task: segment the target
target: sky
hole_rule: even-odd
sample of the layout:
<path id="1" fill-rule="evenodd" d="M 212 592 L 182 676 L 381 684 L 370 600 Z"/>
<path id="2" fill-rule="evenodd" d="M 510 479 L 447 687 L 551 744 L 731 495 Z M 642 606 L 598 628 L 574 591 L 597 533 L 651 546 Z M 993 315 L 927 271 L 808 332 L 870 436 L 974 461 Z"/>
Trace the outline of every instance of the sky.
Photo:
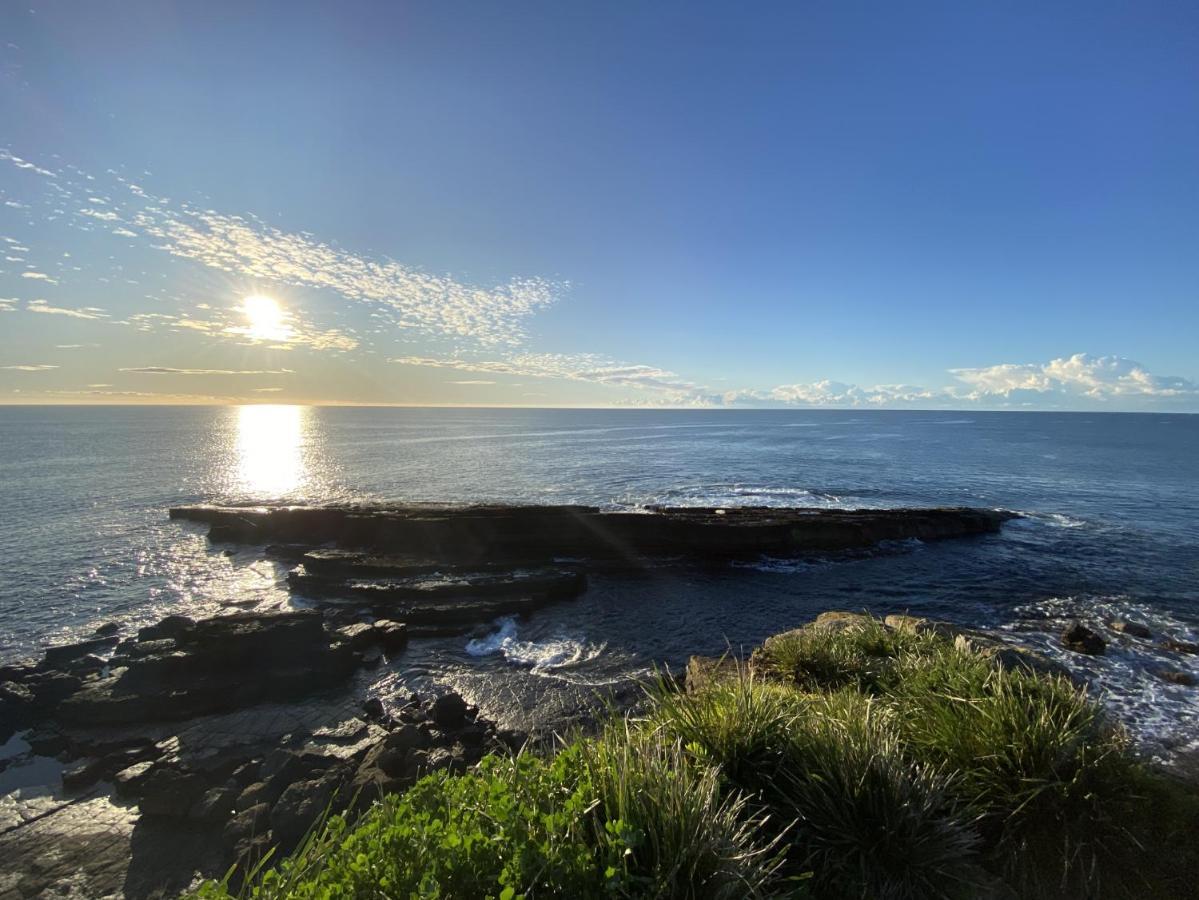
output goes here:
<path id="1" fill-rule="evenodd" d="M 443 405 L 1089 409 L 1199 412 L 1199 6 L 1192 2 L 934 3 L 283 3 L 31 0 L 0 4 L 0 403 L 310 403 Z"/>

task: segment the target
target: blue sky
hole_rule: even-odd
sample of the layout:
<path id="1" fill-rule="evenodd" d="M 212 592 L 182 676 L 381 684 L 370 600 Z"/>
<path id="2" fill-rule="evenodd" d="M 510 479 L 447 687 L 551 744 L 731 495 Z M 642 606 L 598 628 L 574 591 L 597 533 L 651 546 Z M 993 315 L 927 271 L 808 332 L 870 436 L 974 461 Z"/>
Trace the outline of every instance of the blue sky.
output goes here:
<path id="1" fill-rule="evenodd" d="M 0 402 L 298 402 L 561 405 L 870 406 L 1199 410 L 1199 8 L 1192 3 L 414 4 L 34 3 L 0 12 Z M 267 321 L 254 321 L 246 296 L 270 297 Z"/>

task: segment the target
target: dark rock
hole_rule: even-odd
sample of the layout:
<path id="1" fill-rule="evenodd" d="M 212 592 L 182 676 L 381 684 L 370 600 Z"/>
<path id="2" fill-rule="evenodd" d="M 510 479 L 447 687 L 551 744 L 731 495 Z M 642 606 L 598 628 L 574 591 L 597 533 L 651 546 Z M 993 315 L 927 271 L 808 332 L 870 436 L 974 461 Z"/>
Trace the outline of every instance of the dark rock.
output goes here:
<path id="1" fill-rule="evenodd" d="M 279 797 L 286 786 L 280 785 L 278 791 L 273 791 L 269 783 L 260 781 L 246 785 L 235 800 L 234 807 L 238 812 L 262 804 L 271 804 Z"/>
<path id="2" fill-rule="evenodd" d="M 1152 633 L 1148 626 L 1138 621 L 1121 619 L 1111 622 L 1111 626 L 1113 630 L 1138 638 L 1149 639 L 1152 637 Z"/>
<path id="3" fill-rule="evenodd" d="M 27 661 L 0 666 L 0 682 L 6 682 L 23 683 L 39 674 L 41 670 L 37 660 L 25 660 Z"/>
<path id="4" fill-rule="evenodd" d="M 714 559 L 765 554 L 785 556 L 817 551 L 835 551 L 868 547 L 883 541 L 918 538 L 924 541 L 993 533 L 1016 514 L 992 510 L 960 508 L 861 510 L 836 510 L 745 508 L 650 508 L 653 515 L 607 511 L 581 506 L 521 506 L 369 507 L 368 506 L 260 508 L 195 506 L 171 508 L 170 517 L 209 523 L 209 539 L 255 543 L 337 543 L 342 546 L 372 547 L 375 553 L 395 552 L 444 564 L 523 564 L 565 556 L 620 560 L 624 565 L 637 556 L 681 555 Z"/>
<path id="5" fill-rule="evenodd" d="M 529 741 L 529 736 L 528 732 L 517 729 L 503 729 L 496 732 L 495 736 L 498 742 L 505 747 L 513 752 L 518 752 L 522 750 Z"/>
<path id="6" fill-rule="evenodd" d="M 236 846 L 240 843 L 266 834 L 270 826 L 271 806 L 266 803 L 261 803 L 242 810 L 230 819 L 223 832 L 224 839 L 231 846 Z M 239 852 L 244 852 L 244 848 L 239 848 Z"/>
<path id="7" fill-rule="evenodd" d="M 460 727 L 464 722 L 467 705 L 463 698 L 456 693 L 450 692 L 439 697 L 433 702 L 431 713 L 432 720 L 439 726 L 446 729 L 454 729 Z"/>
<path id="8" fill-rule="evenodd" d="M 134 764 L 116 773 L 112 780 L 117 796 L 123 798 L 136 797 L 141 793 L 141 789 L 152 773 L 155 763 L 148 761 L 142 761 Z"/>
<path id="9" fill-rule="evenodd" d="M 105 775 L 105 761 L 97 758 L 84 758 L 74 763 L 62 771 L 62 783 L 65 790 L 71 792 L 78 791 L 92 786 Z"/>
<path id="10" fill-rule="evenodd" d="M 1195 676 L 1188 672 L 1180 670 L 1163 668 L 1153 672 L 1158 678 L 1166 682 L 1182 686 L 1195 686 L 1197 682 Z"/>
<path id="11" fill-rule="evenodd" d="M 429 746 L 430 742 L 428 734 L 420 728 L 411 724 L 406 724 L 401 726 L 387 736 L 382 743 L 389 748 L 401 750 L 422 749 Z"/>
<path id="12" fill-rule="evenodd" d="M 1165 637 L 1161 644 L 1162 648 L 1166 650 L 1194 655 L 1199 654 L 1199 644 L 1170 637 Z"/>
<path id="13" fill-rule="evenodd" d="M 401 650 L 407 645 L 408 639 L 407 626 L 403 623 L 381 618 L 375 622 L 373 628 L 375 641 L 385 653 L 392 654 Z"/>
<path id="14" fill-rule="evenodd" d="M 115 637 L 110 636 L 95 638 L 75 643 L 50 648 L 44 653 L 43 669 L 59 669 L 65 665 L 95 652 L 115 645 L 117 641 Z"/>
<path id="15" fill-rule="evenodd" d="M 95 629 L 93 633 L 93 637 L 102 638 L 112 637 L 120 632 L 121 628 L 119 623 L 110 621 L 102 624 Z"/>
<path id="16" fill-rule="evenodd" d="M 355 649 L 362 650 L 375 642 L 374 626 L 368 623 L 356 623 L 337 630 L 336 634 L 351 645 Z"/>
<path id="17" fill-rule="evenodd" d="M 489 729 L 479 724 L 469 723 L 457 732 L 456 736 L 461 743 L 467 747 L 479 747 L 484 745 L 490 735 Z"/>
<path id="18" fill-rule="evenodd" d="M 195 625 L 195 621 L 189 617 L 181 615 L 169 615 L 155 624 L 138 629 L 137 642 L 155 641 L 165 639 L 174 639 L 184 632 L 190 629 Z"/>
<path id="19" fill-rule="evenodd" d="M 72 696 L 58 711 L 62 720 L 82 724 L 119 724 L 186 718 L 240 708 L 266 701 L 294 700 L 344 681 L 357 666 L 357 657 L 347 643 L 330 644 L 320 613 L 311 609 L 280 613 L 242 613 L 200 620 L 178 631 L 173 643 L 142 656 L 140 650 L 122 658 L 125 667 Z"/>
<path id="20" fill-rule="evenodd" d="M 382 700 L 376 697 L 372 697 L 364 701 L 362 707 L 364 713 L 367 719 L 371 721 L 380 721 L 386 718 L 386 711 L 384 706 Z"/>
<path id="21" fill-rule="evenodd" d="M 271 810 L 270 821 L 273 837 L 285 853 L 298 845 L 308 831 L 329 808 L 340 783 L 337 777 L 300 782 L 291 785 L 282 795 Z"/>
<path id="22" fill-rule="evenodd" d="M 140 796 L 139 805 L 141 812 L 146 816 L 184 817 L 207 790 L 208 786 L 205 779 L 196 774 L 159 766 L 154 769 L 141 783 L 139 789 Z"/>
<path id="23" fill-rule="evenodd" d="M 69 747 L 69 742 L 64 734 L 51 726 L 43 724 L 32 730 L 25 736 L 25 740 L 29 743 L 33 753 L 42 756 L 54 757 L 63 753 Z"/>
<path id="24" fill-rule="evenodd" d="M 34 703 L 33 707 L 35 714 L 46 714 L 67 698 L 76 693 L 82 685 L 82 679 L 75 675 L 62 672 L 50 671 L 37 676 L 37 678 L 26 683 L 34 692 Z"/>
<path id="25" fill-rule="evenodd" d="M 194 820 L 210 823 L 225 823 L 234 813 L 234 804 L 238 796 L 238 788 L 231 783 L 211 788 L 188 810 L 187 817 Z"/>
<path id="26" fill-rule="evenodd" d="M 1092 655 L 1100 655 L 1105 652 L 1106 644 L 1103 638 L 1080 622 L 1074 622 L 1063 631 L 1061 638 L 1062 645 L 1068 649 L 1075 652 Z"/>
<path id="27" fill-rule="evenodd" d="M 104 669 L 108 664 L 106 660 L 93 654 L 88 654 L 72 661 L 65 666 L 66 670 L 76 674 L 82 674 L 98 672 Z"/>

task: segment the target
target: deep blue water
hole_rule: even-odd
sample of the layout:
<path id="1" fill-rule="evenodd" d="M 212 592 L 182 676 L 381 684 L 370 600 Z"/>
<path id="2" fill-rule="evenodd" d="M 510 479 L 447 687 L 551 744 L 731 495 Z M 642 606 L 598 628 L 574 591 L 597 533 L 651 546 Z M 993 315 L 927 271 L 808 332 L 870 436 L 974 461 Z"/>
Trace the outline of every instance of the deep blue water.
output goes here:
<path id="1" fill-rule="evenodd" d="M 700 571 L 666 566 L 641 575 L 595 579 L 586 596 L 522 622 L 498 622 L 492 634 L 420 644 L 380 684 L 424 678 L 447 682 L 518 719 L 523 711 L 570 707 L 573 694 L 657 665 L 755 642 L 827 608 L 905 610 L 1008 628 L 1023 640 L 1049 648 L 1062 621 L 1077 615 L 1099 624 L 1117 615 L 1134 615 L 1161 632 L 1195 640 L 1199 616 L 1199 416 L 1162 415 L 863 411 L 440 410 L 274 407 L 200 408 L 6 408 L 0 410 L 0 660 L 19 657 L 114 619 L 136 624 L 171 612 L 220 611 L 227 603 L 287 603 L 282 567 L 250 549 L 227 555 L 191 527 L 166 520 L 168 504 L 234 500 L 386 500 L 576 502 L 625 507 L 656 503 L 715 505 L 891 506 L 959 504 L 1009 508 L 1027 514 L 999 536 L 927 545 L 912 543 L 840 560 L 762 560 L 759 565 Z M 1109 700 L 1139 731 L 1175 741 L 1199 723 L 1199 689 L 1167 685 L 1153 674 L 1163 666 L 1197 672 L 1196 660 L 1133 642 L 1083 666 L 1097 677 Z"/>

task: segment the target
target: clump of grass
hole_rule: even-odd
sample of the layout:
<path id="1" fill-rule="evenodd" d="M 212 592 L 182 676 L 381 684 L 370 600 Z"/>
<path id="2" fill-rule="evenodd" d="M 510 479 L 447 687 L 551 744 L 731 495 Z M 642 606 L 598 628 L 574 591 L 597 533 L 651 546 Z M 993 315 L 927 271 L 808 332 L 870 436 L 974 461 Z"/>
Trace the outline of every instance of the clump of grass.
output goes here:
<path id="1" fill-rule="evenodd" d="M 803 854 L 802 865 L 813 870 L 820 897 L 896 899 L 974 897 L 990 880 L 979 866 L 979 837 L 969 812 L 956 799 L 953 779 L 936 766 L 912 762 L 903 752 L 889 715 L 877 702 L 855 693 L 842 691 L 813 701 L 801 727 L 793 730 L 787 752 L 787 764 L 776 780 L 777 804 L 798 816 L 796 847 Z"/>
<path id="2" fill-rule="evenodd" d="M 632 728 L 626 719 L 610 727 L 601 740 L 584 744 L 583 755 L 603 813 L 596 825 L 604 829 L 603 839 L 623 847 L 622 888 L 631 895 L 667 898 L 737 898 L 761 896 L 769 891 L 781 861 L 775 841 L 763 837 L 764 816 L 751 812 L 743 795 L 724 791 L 718 770 L 689 758 L 681 743 L 660 731 Z"/>
<path id="3" fill-rule="evenodd" d="M 865 617 L 861 620 L 832 627 L 809 627 L 773 637 L 755 657 L 755 662 L 763 671 L 806 690 L 832 690 L 849 687 L 872 693 L 880 693 L 894 686 L 896 679 L 896 662 L 904 656 L 926 652 L 938 640 L 935 636 L 891 629 L 876 619 Z"/>
<path id="4" fill-rule="evenodd" d="M 825 696 L 807 696 L 784 686 L 747 677 L 723 681 L 693 695 L 658 694 L 651 726 L 679 739 L 693 755 L 718 767 L 734 790 L 751 791 L 776 824 L 788 823 L 790 872 L 812 871 L 812 888 L 819 897 L 937 898 L 966 896 L 986 879 L 978 866 L 977 835 L 949 789 L 949 780 L 932 767 L 914 765 L 903 755 L 883 709 L 861 694 L 847 691 Z"/>
<path id="5" fill-rule="evenodd" d="M 897 727 L 910 756 L 956 771 L 959 794 L 980 816 L 996 858 L 1009 878 L 1038 893 L 1087 896 L 1101 887 L 1106 860 L 1122 853 L 1133 840 L 1124 824 L 1137 798 L 1132 790 L 1136 765 L 1123 732 L 1111 726 L 1102 710 L 1069 680 L 1004 670 L 963 654 L 947 654 L 910 662 L 892 697 Z"/>

